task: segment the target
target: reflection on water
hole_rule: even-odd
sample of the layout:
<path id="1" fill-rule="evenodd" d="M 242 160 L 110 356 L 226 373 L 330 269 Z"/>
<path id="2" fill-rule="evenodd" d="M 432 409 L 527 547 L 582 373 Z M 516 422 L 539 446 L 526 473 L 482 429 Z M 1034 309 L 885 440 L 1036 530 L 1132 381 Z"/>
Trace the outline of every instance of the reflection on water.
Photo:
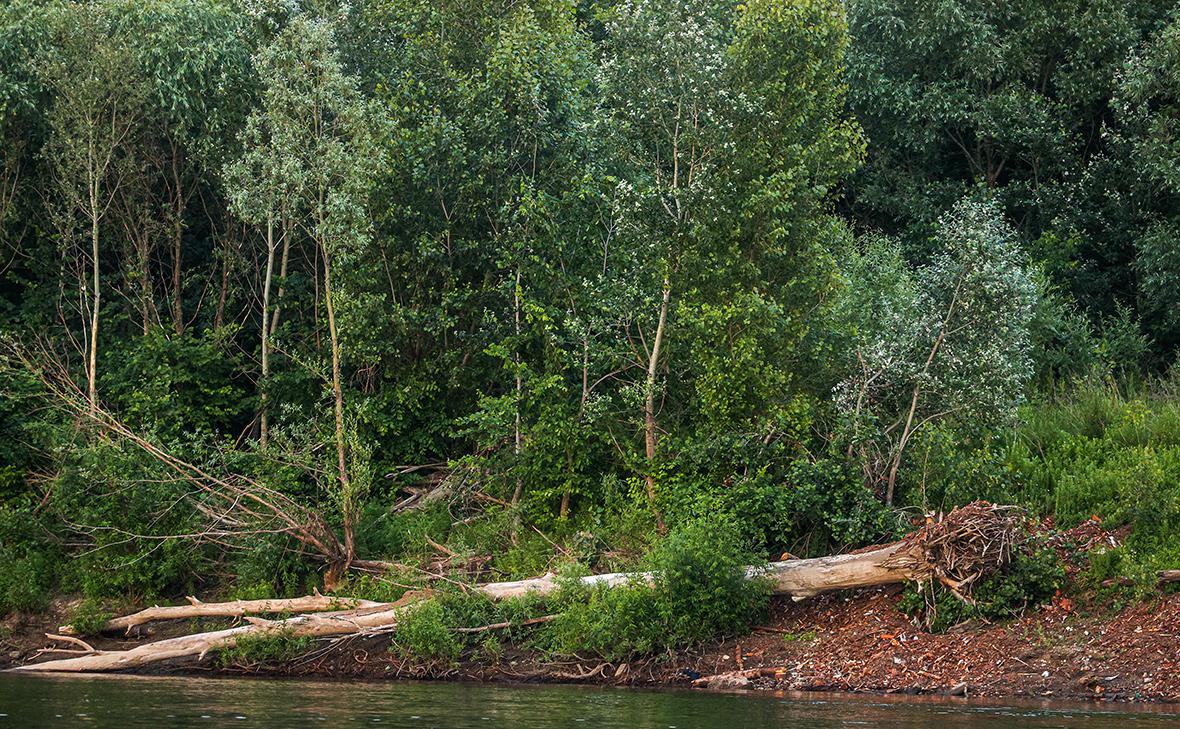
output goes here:
<path id="1" fill-rule="evenodd" d="M 303 681 L 134 677 L 61 677 L 0 674 L 0 729 L 78 726 L 105 727 L 112 729 L 160 729 L 225 726 L 266 728 L 375 726 L 454 729 L 502 727 L 517 729 L 547 729 L 553 727 L 593 727 L 605 729 L 730 729 L 786 727 L 793 729 L 823 729 L 834 727 L 1013 729 L 1020 727 L 1080 729 L 1180 726 L 1180 707 L 1137 708 L 1133 711 L 1107 711 L 1093 707 L 1027 706 L 1023 708 L 1001 708 L 968 702 L 895 700 L 814 695 L 786 696 L 695 693 L 565 687 L 518 687 L 412 683 L 339 683 Z"/>

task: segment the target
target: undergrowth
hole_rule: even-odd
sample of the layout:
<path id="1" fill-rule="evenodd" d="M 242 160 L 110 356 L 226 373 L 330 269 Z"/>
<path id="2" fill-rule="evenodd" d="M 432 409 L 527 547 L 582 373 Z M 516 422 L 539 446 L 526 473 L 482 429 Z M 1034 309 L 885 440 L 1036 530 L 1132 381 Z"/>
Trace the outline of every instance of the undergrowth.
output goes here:
<path id="1" fill-rule="evenodd" d="M 931 632 L 943 632 L 961 623 L 972 620 L 992 622 L 1009 620 L 1020 616 L 1027 610 L 1046 603 L 1065 587 L 1065 570 L 1059 555 L 1043 542 L 1036 542 L 1019 552 L 1003 570 L 981 581 L 972 591 L 973 604 L 969 604 L 936 581 L 913 583 L 907 586 L 899 603 L 901 611 L 922 621 Z"/>

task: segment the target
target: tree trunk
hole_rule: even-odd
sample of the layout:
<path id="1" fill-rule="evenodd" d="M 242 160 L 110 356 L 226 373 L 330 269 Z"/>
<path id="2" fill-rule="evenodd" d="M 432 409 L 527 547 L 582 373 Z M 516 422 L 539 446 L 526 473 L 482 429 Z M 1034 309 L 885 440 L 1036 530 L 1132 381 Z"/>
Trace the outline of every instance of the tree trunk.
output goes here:
<path id="1" fill-rule="evenodd" d="M 91 205 L 91 244 L 92 266 L 92 301 L 87 379 L 88 387 L 88 398 L 91 415 L 96 414 L 98 405 L 97 396 L 97 359 L 101 301 L 100 288 L 99 244 L 99 222 L 97 182 L 93 181 L 90 189 Z"/>
<path id="2" fill-rule="evenodd" d="M 274 218 L 273 213 L 268 212 L 267 221 L 267 248 L 268 254 L 263 289 L 260 335 L 261 360 L 260 395 L 260 421 L 259 442 L 262 449 L 266 449 L 268 442 L 269 332 L 269 305 L 275 255 L 274 232 Z"/>
<path id="3" fill-rule="evenodd" d="M 237 618 L 252 615 L 270 613 L 286 613 L 293 614 L 366 608 L 382 604 L 366 600 L 325 596 L 318 593 L 310 596 L 287 599 L 242 600 L 219 603 L 205 603 L 189 596 L 190 605 L 170 606 L 154 606 L 131 615 L 115 618 L 100 626 L 96 632 L 122 632 L 128 634 L 136 627 L 152 622 L 210 617 L 232 617 Z M 79 631 L 70 624 L 59 627 L 59 633 L 66 635 L 78 635 Z"/>
<path id="4" fill-rule="evenodd" d="M 324 294 L 326 311 L 328 319 L 331 357 L 331 383 L 334 400 L 335 440 L 337 455 L 338 478 L 340 484 L 343 508 L 342 523 L 346 561 L 351 559 L 355 554 L 354 537 L 354 516 L 350 501 L 350 483 L 346 460 L 346 449 L 344 427 L 342 382 L 339 339 L 335 318 L 335 311 L 330 274 L 330 260 L 327 250 L 321 246 L 324 259 Z M 347 563 L 342 568 L 347 569 Z"/>
<path id="5" fill-rule="evenodd" d="M 183 298 L 181 286 L 182 274 L 183 217 L 186 199 L 182 186 L 179 158 L 181 154 L 174 141 L 171 144 L 171 161 L 173 206 L 172 237 L 172 312 L 175 334 L 182 335 L 185 329 L 183 306 Z"/>
<path id="6" fill-rule="evenodd" d="M 648 468 L 648 472 L 645 479 L 647 498 L 655 516 L 658 530 L 663 533 L 667 530 L 662 513 L 656 503 L 654 468 L 657 451 L 657 426 L 655 416 L 655 395 L 657 371 L 663 342 L 670 299 L 670 281 L 665 277 L 657 327 L 649 357 L 645 383 L 644 423 L 645 443 L 645 452 Z"/>
<path id="7" fill-rule="evenodd" d="M 174 324 L 174 329 L 177 335 L 181 335 L 184 331 L 183 306 L 181 291 L 181 271 L 182 237 L 181 225 L 179 221 L 174 224 L 173 241 L 172 298 L 172 313 Z"/>
<path id="8" fill-rule="evenodd" d="M 520 344 L 519 340 L 521 329 L 521 273 L 518 266 L 515 276 L 514 299 L 514 331 L 516 339 L 514 346 L 515 381 L 514 386 L 515 397 L 514 404 L 514 454 L 518 462 L 514 465 L 519 469 L 519 461 L 522 451 L 521 408 L 522 386 L 522 380 L 520 372 Z M 515 505 L 519 502 L 523 491 L 523 481 L 518 474 L 511 503 Z"/>
<path id="9" fill-rule="evenodd" d="M 279 285 L 276 296 L 276 302 L 270 324 L 270 336 L 273 337 L 277 330 L 280 318 L 280 312 L 285 291 L 285 284 L 288 272 L 290 245 L 290 227 L 288 219 L 284 213 L 282 221 L 282 250 L 279 274 Z"/>

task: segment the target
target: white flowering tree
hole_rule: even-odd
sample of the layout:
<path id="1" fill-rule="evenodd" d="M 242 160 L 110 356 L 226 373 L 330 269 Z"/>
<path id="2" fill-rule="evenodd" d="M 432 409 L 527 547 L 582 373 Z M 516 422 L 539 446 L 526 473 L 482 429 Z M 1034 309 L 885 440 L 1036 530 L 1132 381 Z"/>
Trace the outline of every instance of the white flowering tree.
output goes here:
<path id="1" fill-rule="evenodd" d="M 640 383 L 645 451 L 647 496 L 654 509 L 656 488 L 651 464 L 656 460 L 661 368 L 668 368 L 667 339 L 681 261 L 700 233 L 709 208 L 717 161 L 732 152 L 730 132 L 735 101 L 724 83 L 730 34 L 728 6 L 706 1 L 626 0 L 606 19 L 606 50 L 600 78 L 606 109 L 616 134 L 615 147 L 628 174 L 621 190 L 625 209 L 624 226 L 634 258 L 631 266 L 636 294 L 628 335 L 635 344 L 634 364 L 644 375 Z M 656 510 L 657 523 L 663 528 L 662 515 Z"/>
<path id="2" fill-rule="evenodd" d="M 891 505 L 907 446 L 923 428 L 948 419 L 983 427 L 1011 416 L 1022 397 L 1031 374 L 1030 326 L 1037 290 L 1015 236 L 994 204 L 964 199 L 940 219 L 936 235 L 937 253 L 928 265 L 911 272 L 892 243 L 876 240 L 850 264 L 842 312 L 852 331 L 850 374 L 836 387 L 836 401 L 846 421 L 849 456 L 860 455 L 869 483 L 884 489 L 885 501 Z"/>

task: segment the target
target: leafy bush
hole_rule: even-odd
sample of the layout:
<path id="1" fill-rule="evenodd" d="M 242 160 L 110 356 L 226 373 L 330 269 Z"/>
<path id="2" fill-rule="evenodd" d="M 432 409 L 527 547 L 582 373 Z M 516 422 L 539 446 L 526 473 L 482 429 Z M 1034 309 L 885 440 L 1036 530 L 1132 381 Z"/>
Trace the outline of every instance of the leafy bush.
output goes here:
<path id="1" fill-rule="evenodd" d="M 400 622 L 394 635 L 393 649 L 405 655 L 419 658 L 456 661 L 465 650 L 474 649 L 495 652 L 501 639 L 525 638 L 528 629 L 515 625 L 542 614 L 544 600 L 535 596 L 526 596 L 495 602 L 482 593 L 449 589 L 436 593 L 431 599 L 412 608 Z M 461 632 L 456 629 L 472 629 L 511 621 L 515 626 L 498 630 L 495 636 L 478 632 Z M 495 640 L 495 645 L 489 642 L 490 638 Z"/>
<path id="2" fill-rule="evenodd" d="M 43 609 L 48 603 L 52 591 L 57 585 L 61 556 L 60 551 L 46 540 L 43 520 L 28 506 L 0 507 L 0 560 L 5 566 L 0 572 L 0 616 L 16 611 L 33 612 Z"/>
<path id="3" fill-rule="evenodd" d="M 899 606 L 903 612 L 923 619 L 929 629 L 935 632 L 942 632 L 955 625 L 970 619 L 1007 620 L 1020 616 L 1026 609 L 1040 605 L 1052 598 L 1065 584 L 1065 570 L 1057 553 L 1047 546 L 1039 545 L 1022 552 L 1003 570 L 978 584 L 973 591 L 974 605 L 969 605 L 934 581 L 909 586 L 903 596 Z"/>
<path id="4" fill-rule="evenodd" d="M 895 536 L 898 527 L 894 516 L 864 485 L 859 469 L 842 457 L 806 457 L 785 443 L 766 444 L 759 438 L 742 436 L 711 439 L 690 443 L 674 466 L 667 466 L 659 475 L 659 488 L 667 519 L 673 524 L 717 517 L 730 520 L 738 529 L 740 538 L 757 549 L 776 556 L 786 551 L 799 555 L 827 554 L 852 545 L 859 546 Z"/>
<path id="5" fill-rule="evenodd" d="M 654 574 L 652 586 L 640 583 L 609 588 L 587 588 L 567 575 L 556 601 L 560 616 L 546 629 L 542 642 L 548 649 L 561 653 L 592 651 L 613 660 L 745 632 L 765 613 L 769 597 L 769 586 L 763 581 L 746 579 L 744 567 L 757 561 L 744 547 L 736 527 L 725 521 L 699 521 L 678 528 L 657 546 L 646 564 Z"/>
<path id="6" fill-rule="evenodd" d="M 394 638 L 393 647 L 403 654 L 424 659 L 438 659 L 449 661 L 457 659 L 462 649 L 462 644 L 448 624 L 443 604 L 436 600 L 429 600 L 409 610 L 400 620 Z"/>
<path id="7" fill-rule="evenodd" d="M 230 599 L 260 599 L 290 597 L 308 594 L 320 582 L 320 576 L 309 562 L 300 555 L 292 539 L 279 535 L 264 535 L 252 541 L 247 550 L 236 553 L 233 558 L 234 582 L 229 595 Z"/>
<path id="8" fill-rule="evenodd" d="M 219 666 L 223 668 L 237 667 L 250 669 L 280 666 L 291 662 L 306 652 L 312 640 L 305 636 L 296 636 L 289 628 L 278 632 L 265 634 L 247 634 L 239 638 L 234 646 L 224 649 L 218 653 L 217 660 Z"/>
<path id="9" fill-rule="evenodd" d="M 49 561 L 44 555 L 33 554 L 23 557 L 12 557 L 7 550 L 0 550 L 0 560 L 4 560 L 5 568 L 0 573 L 0 616 L 16 611 L 35 612 L 44 609 L 48 603 L 51 589 Z"/>
<path id="10" fill-rule="evenodd" d="M 114 617 L 114 613 L 106 608 L 101 601 L 90 599 L 83 599 L 71 613 L 68 624 L 78 633 L 84 635 L 91 635 L 98 634 L 104 624 Z"/>

